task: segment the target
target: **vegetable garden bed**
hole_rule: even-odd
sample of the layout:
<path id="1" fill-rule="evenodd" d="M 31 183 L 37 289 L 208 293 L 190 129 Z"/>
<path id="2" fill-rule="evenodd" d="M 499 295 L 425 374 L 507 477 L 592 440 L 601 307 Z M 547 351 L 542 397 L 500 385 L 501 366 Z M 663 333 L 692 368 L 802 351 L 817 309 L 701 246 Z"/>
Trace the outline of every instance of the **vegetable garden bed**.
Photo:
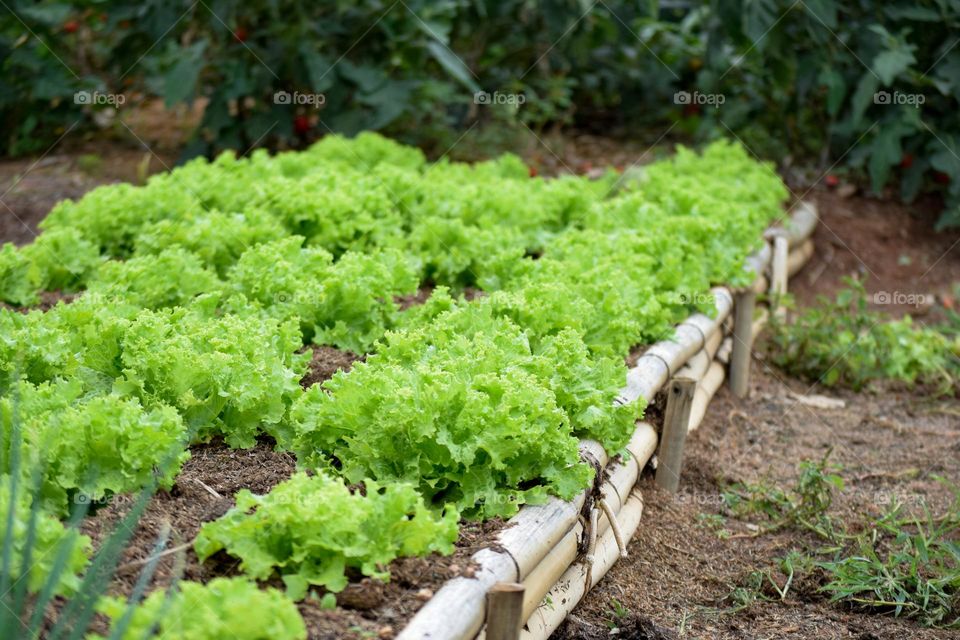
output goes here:
<path id="1" fill-rule="evenodd" d="M 174 493 L 184 464 L 208 442 L 285 457 L 300 470 L 259 496 L 246 490 L 202 517 L 197 537 L 170 543 L 179 523 L 159 527 L 159 545 L 145 557 L 143 581 L 115 580 L 107 590 L 132 599 L 99 599 L 101 567 L 113 565 L 108 537 L 97 536 L 98 557 L 88 539 L 71 534 L 70 564 L 37 564 L 23 583 L 41 614 L 55 593 L 69 602 L 48 615 L 49 638 L 90 619 L 94 605 L 106 617 L 97 621 L 147 631 L 158 612 L 165 612 L 158 632 L 199 624 L 208 638 L 242 627 L 249 637 L 303 638 L 308 630 L 290 600 L 308 617 L 387 577 L 395 558 L 453 552 L 459 523 L 555 512 L 564 558 L 577 548 L 568 534 L 596 468 L 581 458 L 581 440 L 601 469 L 612 454 L 633 450 L 619 477 L 618 508 L 651 451 L 650 427 L 634 428 L 654 390 L 702 347 L 706 365 L 721 342 L 711 338 L 729 311 L 722 294 L 708 295 L 714 283 L 748 288 L 770 253 L 750 272 L 742 268 L 769 223 L 779 216 L 786 191 L 774 173 L 733 144 L 715 143 L 700 155 L 687 151 L 634 172 L 586 178 L 532 179 L 523 163 L 510 156 L 474 166 L 425 162 L 421 153 L 368 134 L 351 141 L 331 136 L 305 152 L 192 162 L 141 187 L 107 186 L 54 208 L 34 244 L 0 250 L 0 299 L 19 310 L 0 310 L 0 385 L 5 441 L 2 462 L 5 510 L 27 526 L 4 530 L 18 558 L 30 545 L 21 536 L 33 521 L 54 532 L 84 522 L 143 489 Z M 139 607 L 139 593 L 178 582 L 175 555 L 158 582 L 149 558 L 167 546 L 187 546 L 208 571 L 168 593 L 159 588 Z M 310 384 L 308 347 L 360 354 L 364 359 L 320 384 Z M 679 330 L 680 342 L 659 342 L 628 375 L 622 357 L 633 346 L 672 337 L 676 324 L 698 310 Z M 500 572 L 533 577 L 536 553 L 495 559 Z M 50 290 L 79 295 L 49 308 L 29 310 Z M 255 607 L 276 611 L 255 624 L 224 613 Z M 199 603 L 214 609 L 207 618 L 190 618 L 190 607 Z M 488 585 L 487 550 L 473 583 Z M 459 619 L 474 626 L 483 614 L 465 609 Z M 31 563 L 14 561 L 3 573 L 13 575 Z M 504 541 L 524 530 L 513 526 L 499 537 Z M 703 367 L 704 378 L 718 384 L 713 368 Z M 660 374 L 646 365 L 663 360 Z M 550 586 L 553 570 L 538 579 Z"/>
<path id="2" fill-rule="evenodd" d="M 629 540 L 640 523 L 644 498 L 634 489 L 640 473 L 656 453 L 660 429 L 649 422 L 639 422 L 625 454 L 611 461 L 600 444 L 591 440 L 581 441 L 581 455 L 603 470 L 603 485 L 589 489 L 572 501 L 554 499 L 546 505 L 524 507 L 502 530 L 491 547 L 478 552 L 472 559 L 481 567 L 476 577 L 452 579 L 413 619 L 400 635 L 400 640 L 482 637 L 489 593 L 499 583 L 523 583 L 522 638 L 548 638 L 591 587 L 599 581 L 625 549 L 625 542 L 617 542 L 610 515 L 624 540 Z M 672 376 L 697 381 L 694 403 L 686 429 L 691 432 L 699 426 L 711 398 L 723 380 L 735 342 L 732 316 L 734 295 L 726 288 L 713 289 L 716 308 L 711 315 L 696 314 L 677 326 L 675 337 L 647 348 L 627 374 L 628 383 L 616 401 L 619 405 L 653 400 Z M 766 290 L 769 281 L 772 299 L 785 292 L 785 280 L 803 266 L 812 254 L 810 238 L 817 222 L 816 209 L 806 203 L 795 208 L 787 229 L 773 229 L 766 235 L 773 243 L 746 262 L 756 279 L 749 289 Z M 755 336 L 762 329 L 770 311 L 764 308 L 759 315 L 749 314 L 748 338 L 740 345 L 748 354 Z M 772 248 L 780 239 L 780 267 L 771 264 Z M 602 500 L 613 506 L 606 512 L 595 504 Z M 585 556 L 582 551 L 586 541 L 591 540 Z M 453 609 L 459 613 L 453 620 L 448 612 Z"/>

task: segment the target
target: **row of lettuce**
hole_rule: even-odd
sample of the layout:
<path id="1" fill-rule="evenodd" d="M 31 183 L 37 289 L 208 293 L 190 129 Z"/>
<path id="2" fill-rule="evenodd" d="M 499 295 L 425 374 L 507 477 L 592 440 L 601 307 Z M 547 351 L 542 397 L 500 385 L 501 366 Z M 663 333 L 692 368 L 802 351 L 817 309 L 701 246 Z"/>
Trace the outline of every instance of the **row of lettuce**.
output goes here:
<path id="1" fill-rule="evenodd" d="M 161 485 L 171 485 L 194 443 L 221 436 L 233 447 L 249 447 L 265 435 L 295 455 L 302 471 L 264 496 L 238 493 L 236 509 L 204 526 L 194 545 L 201 559 L 222 550 L 240 559 L 242 572 L 259 581 L 279 574 L 293 599 L 344 588 L 348 569 L 379 578 L 394 557 L 451 551 L 460 518 L 510 517 L 522 504 L 575 495 L 591 482 L 593 469 L 579 460 L 577 439 L 594 437 L 613 453 L 622 450 L 643 407 L 612 405 L 626 374 L 622 357 L 632 345 L 664 338 L 714 283 L 745 284 L 744 257 L 757 246 L 762 230 L 781 210 L 786 191 L 774 173 L 731 143 L 715 143 L 699 154 L 683 149 L 626 180 L 612 173 L 602 178 L 531 179 L 525 166 L 511 155 L 484 164 L 427 163 L 420 152 L 368 133 L 351 140 L 330 136 L 305 152 L 193 161 L 140 187 L 111 185 L 55 207 L 32 245 L 0 250 L 0 297 L 11 305 L 32 306 L 44 290 L 83 292 L 75 301 L 43 311 L 0 310 L 0 411 L 5 436 L 21 421 L 23 469 L 39 469 L 45 540 L 74 540 L 69 569 L 57 577 L 59 591 L 71 593 L 90 553 L 90 543 L 61 525 L 79 495 L 92 501 L 146 487 L 160 468 Z M 311 342 L 368 354 L 352 371 L 302 390 Z M 226 584 L 234 579 L 185 586 L 176 596 L 217 602 L 213 589 L 237 594 L 234 603 L 269 593 Z M 402 312 L 397 300 L 428 283 L 436 287 L 427 302 Z M 263 637 L 303 637 L 303 624 L 292 623 Z M 29 571 L 31 584 L 41 585 L 52 569 L 41 562 Z M 133 617 L 145 621 L 161 597 L 153 593 Z M 30 507 L 5 493 L 7 510 L 22 514 Z M 1 463 L 8 484 L 13 452 L 4 446 Z M 188 624 L 186 616 L 166 615 L 164 625 Z M 469 286 L 486 292 L 470 301 L 460 294 Z M 103 601 L 104 612 L 121 611 L 117 602 Z M 14 546 L 24 544 L 22 530 L 13 530 Z"/>

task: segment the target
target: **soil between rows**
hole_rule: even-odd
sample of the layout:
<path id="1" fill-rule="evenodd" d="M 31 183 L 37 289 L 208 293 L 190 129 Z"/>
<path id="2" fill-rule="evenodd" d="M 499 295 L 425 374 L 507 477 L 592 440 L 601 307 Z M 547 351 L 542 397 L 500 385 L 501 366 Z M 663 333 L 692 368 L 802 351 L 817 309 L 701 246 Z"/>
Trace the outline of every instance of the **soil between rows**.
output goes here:
<path id="1" fill-rule="evenodd" d="M 161 490 L 151 500 L 120 560 L 120 567 L 111 585 L 111 594 L 127 596 L 133 589 L 145 558 L 149 557 L 164 526 L 170 526 L 172 533 L 171 547 L 192 541 L 203 523 L 221 516 L 234 505 L 233 495 L 242 488 L 261 494 L 291 476 L 295 469 L 295 460 L 290 454 L 274 451 L 272 442 L 265 438 L 250 450 L 233 450 L 220 441 L 191 446 L 191 459 L 187 462 L 170 490 Z M 370 637 L 371 633 L 390 638 L 446 580 L 461 575 L 471 576 L 474 569 L 470 557 L 479 549 L 490 545 L 503 522 L 495 520 L 484 523 L 468 523 L 462 526 L 454 554 L 446 558 L 433 553 L 426 558 L 400 558 L 389 565 L 391 580 L 386 584 L 354 574 L 349 586 L 337 596 L 339 607 L 334 610 L 323 610 L 318 600 L 308 599 L 298 604 L 312 640 Z M 176 575 L 178 556 L 184 561 L 182 578 L 204 582 L 219 576 L 240 575 L 239 561 L 222 552 L 201 563 L 188 544 L 181 554 L 171 554 L 161 559 L 151 583 L 151 589 L 167 587 Z M 133 505 L 133 497 L 119 496 L 83 522 L 82 531 L 93 538 L 96 545 L 108 535 Z M 280 580 L 273 580 L 271 586 L 284 588 Z"/>
<path id="2" fill-rule="evenodd" d="M 177 576 L 177 564 L 183 562 L 181 579 L 205 582 L 219 576 L 241 575 L 238 560 L 221 551 L 202 564 L 190 545 L 203 523 L 216 519 L 235 505 L 234 496 L 241 488 L 263 495 L 296 471 L 296 461 L 292 454 L 275 450 L 273 440 L 263 436 L 252 449 L 232 449 L 219 439 L 190 447 L 191 456 L 169 490 L 160 490 L 150 501 L 119 561 L 119 568 L 110 588 L 110 594 L 128 596 L 133 590 L 141 570 L 165 527 L 170 527 L 171 539 L 168 548 L 183 547 L 182 552 L 162 557 L 150 584 L 150 589 L 167 587 Z M 385 583 L 355 574 L 346 589 L 337 595 L 338 607 L 334 610 L 324 610 L 317 599 L 308 599 L 298 604 L 311 640 L 332 640 L 337 638 L 392 637 L 444 582 L 459 575 L 470 576 L 475 568 L 470 558 L 478 550 L 491 545 L 504 522 L 495 519 L 484 523 L 464 523 L 454 553 L 447 557 L 435 554 L 422 558 L 400 558 L 389 565 L 391 580 Z M 116 528 L 136 499 L 131 496 L 118 496 L 84 520 L 80 529 L 98 545 Z M 328 346 L 314 346 L 308 373 L 301 382 L 305 387 L 328 380 L 338 370 L 347 370 L 360 356 Z M 270 585 L 283 590 L 283 583 L 277 578 Z"/>

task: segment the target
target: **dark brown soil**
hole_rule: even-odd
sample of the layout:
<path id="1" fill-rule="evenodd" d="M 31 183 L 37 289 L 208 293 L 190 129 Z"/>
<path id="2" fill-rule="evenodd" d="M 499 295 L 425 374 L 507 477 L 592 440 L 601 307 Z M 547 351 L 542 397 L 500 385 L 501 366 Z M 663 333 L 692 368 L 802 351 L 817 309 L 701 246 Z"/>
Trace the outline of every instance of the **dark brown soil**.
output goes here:
<path id="1" fill-rule="evenodd" d="M 223 515 L 234 504 L 233 495 L 243 487 L 257 493 L 264 493 L 291 476 L 295 469 L 295 460 L 290 454 L 273 451 L 273 443 L 265 440 L 248 450 L 233 450 L 221 441 L 191 447 L 192 458 L 187 461 L 171 489 L 159 491 L 151 500 L 123 555 L 114 588 L 117 592 L 126 593 L 132 588 L 139 574 L 142 560 L 148 556 L 165 526 L 171 526 L 171 547 L 192 542 L 202 524 Z M 118 495 L 113 501 L 85 520 L 81 528 L 97 542 L 109 535 L 133 505 L 135 497 Z M 216 572 L 208 566 L 199 564 L 192 549 L 186 548 L 184 579 L 207 580 L 219 574 L 232 572 L 233 567 L 218 567 Z M 174 574 L 175 553 L 161 559 L 153 581 L 157 586 L 166 586 Z"/>
<path id="2" fill-rule="evenodd" d="M 395 297 L 395 301 L 401 311 L 423 304 L 430 298 L 436 286 L 430 285 L 426 285 L 419 288 L 416 293 L 408 295 Z"/>
<path id="3" fill-rule="evenodd" d="M 152 589 L 166 587 L 174 576 L 178 556 L 184 560 L 182 578 L 204 582 L 218 576 L 238 574 L 239 561 L 222 552 L 201 564 L 190 545 L 203 523 L 221 516 L 234 505 L 234 493 L 245 488 L 261 495 L 293 474 L 296 462 L 290 454 L 273 451 L 273 443 L 265 439 L 250 450 L 232 450 L 220 441 L 191 447 L 192 456 L 169 491 L 160 491 L 150 502 L 120 560 L 120 568 L 111 586 L 111 594 L 129 596 L 164 527 L 170 527 L 171 541 L 168 547 L 181 549 L 162 558 L 150 585 Z M 310 640 L 369 637 L 372 632 L 387 638 L 386 627 L 397 630 L 446 580 L 461 575 L 470 575 L 475 568 L 470 559 L 474 552 L 489 545 L 503 523 L 495 520 L 485 523 L 468 523 L 463 526 L 453 555 L 445 558 L 435 554 L 425 558 L 402 558 L 390 564 L 391 581 L 385 583 L 356 575 L 349 586 L 337 596 L 339 606 L 335 611 L 323 610 L 317 600 L 305 600 L 299 607 L 310 631 Z M 119 496 L 84 521 L 81 529 L 99 545 L 115 528 L 134 503 L 134 497 Z M 271 585 L 282 589 L 282 583 L 277 579 Z"/>
<path id="4" fill-rule="evenodd" d="M 434 554 L 425 558 L 405 558 L 394 561 L 389 567 L 391 578 L 387 584 L 366 578 L 355 582 L 337 596 L 339 607 L 335 610 L 323 610 L 314 602 L 304 601 L 299 608 L 307 624 L 309 640 L 333 640 L 375 637 L 388 638 L 399 632 L 420 607 L 448 580 L 460 576 L 471 576 L 476 568 L 470 558 L 476 552 L 491 545 L 496 534 L 502 527 L 502 522 L 490 521 L 486 523 L 467 523 L 462 525 L 454 554 L 444 557 Z"/>
<path id="5" fill-rule="evenodd" d="M 362 360 L 364 356 L 358 356 L 352 352 L 325 345 L 313 345 L 309 347 L 313 353 L 312 358 L 308 366 L 308 373 L 301 379 L 300 384 L 304 388 L 329 380 L 338 370 L 349 371 L 355 361 Z"/>
<path id="6" fill-rule="evenodd" d="M 585 620 L 575 615 L 568 616 L 567 623 L 564 631 L 566 640 L 597 640 L 611 637 L 614 627 L 616 631 L 615 638 L 622 638 L 626 640 L 675 640 L 679 637 L 675 632 L 658 624 L 649 618 L 639 615 L 628 613 L 616 618 L 616 627 L 611 624 L 599 624 Z"/>
<path id="7" fill-rule="evenodd" d="M 141 147 L 113 143 L 96 147 L 98 153 L 85 155 L 85 151 L 64 152 L 59 148 L 53 148 L 49 154 L 38 159 L 0 160 L 0 242 L 13 242 L 19 245 L 32 241 L 39 231 L 37 225 L 59 201 L 66 199 L 76 199 L 97 186 L 121 181 L 136 182 L 148 175 L 174 166 L 175 154 L 168 151 L 149 151 Z M 143 166 L 143 174 L 139 175 L 139 166 Z"/>
<path id="8" fill-rule="evenodd" d="M 71 293 L 65 293 L 58 291 L 47 291 L 39 293 L 39 303 L 32 306 L 18 307 L 0 301 L 0 308 L 12 310 L 22 313 L 28 313 L 35 310 L 47 311 L 61 302 L 65 304 L 69 304 L 75 300 L 79 294 Z"/>
<path id="9" fill-rule="evenodd" d="M 844 287 L 843 276 L 857 276 L 863 279 L 874 303 L 873 308 L 895 315 L 907 314 L 924 321 L 932 321 L 939 316 L 927 317 L 936 302 L 942 303 L 947 297 L 956 295 L 952 290 L 960 281 L 960 230 L 935 231 L 934 226 L 942 205 L 936 198 L 927 198 L 911 206 L 892 201 L 860 197 L 844 198 L 833 191 L 815 189 L 807 195 L 818 203 L 821 221 L 814 235 L 815 253 L 805 269 L 790 282 L 791 292 L 802 307 L 814 304 L 818 295 L 833 297 L 838 290 Z"/>
<path id="10" fill-rule="evenodd" d="M 423 304 L 431 297 L 436 287 L 434 284 L 427 284 L 420 287 L 416 293 L 408 295 L 395 297 L 395 301 L 401 311 Z M 484 291 L 475 287 L 465 287 L 461 294 L 465 300 L 471 301 L 484 295 Z"/>

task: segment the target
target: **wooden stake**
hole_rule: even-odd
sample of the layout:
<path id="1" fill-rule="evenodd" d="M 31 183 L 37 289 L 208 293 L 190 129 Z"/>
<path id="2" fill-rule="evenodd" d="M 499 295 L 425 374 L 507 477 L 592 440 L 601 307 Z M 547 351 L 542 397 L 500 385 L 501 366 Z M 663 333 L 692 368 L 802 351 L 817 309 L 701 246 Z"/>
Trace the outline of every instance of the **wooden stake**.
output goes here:
<path id="1" fill-rule="evenodd" d="M 749 373 L 753 340 L 753 317 L 756 301 L 756 294 L 752 291 L 746 290 L 737 294 L 735 299 L 733 340 L 730 367 L 730 390 L 737 397 L 743 398 L 747 395 L 749 388 Z"/>
<path id="2" fill-rule="evenodd" d="M 655 481 L 658 486 L 674 494 L 678 489 L 682 462 L 684 442 L 687 434 L 693 399 L 696 388 L 696 380 L 678 377 L 673 380 L 669 388 L 660 447 Z"/>
<path id="3" fill-rule="evenodd" d="M 770 290 L 772 301 L 771 306 L 776 317 L 782 317 L 784 310 L 782 307 L 782 297 L 787 293 L 788 277 L 787 269 L 789 250 L 789 244 L 787 238 L 779 236 L 774 239 L 774 249 L 772 265 L 771 285 Z"/>
<path id="4" fill-rule="evenodd" d="M 525 588 L 522 584 L 501 582 L 494 585 L 488 593 L 486 629 L 486 640 L 519 640 L 522 622 L 524 592 Z"/>

